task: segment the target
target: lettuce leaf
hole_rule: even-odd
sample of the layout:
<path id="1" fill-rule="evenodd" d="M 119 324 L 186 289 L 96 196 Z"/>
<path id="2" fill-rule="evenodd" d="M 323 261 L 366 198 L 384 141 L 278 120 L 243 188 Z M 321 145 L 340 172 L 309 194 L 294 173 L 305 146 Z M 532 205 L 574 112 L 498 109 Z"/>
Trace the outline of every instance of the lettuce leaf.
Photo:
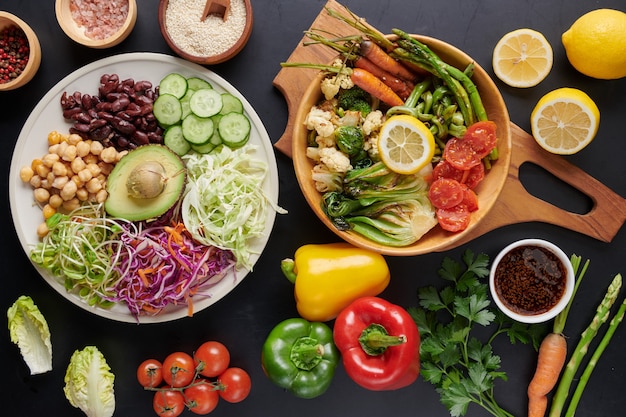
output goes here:
<path id="1" fill-rule="evenodd" d="M 105 359 L 104 355 L 94 346 L 88 346 L 81 350 L 76 350 L 71 356 L 64 380 L 64 393 L 71 405 L 82 410 L 89 417 L 111 417 L 115 409 L 114 382 L 115 377 Z"/>
<path id="2" fill-rule="evenodd" d="M 24 360 L 29 368 L 32 375 L 44 373 L 52 370 L 52 355 L 51 334 L 46 320 L 30 296 L 20 296 L 7 311 L 9 332 L 11 341 L 19 347 L 22 356 Z"/>

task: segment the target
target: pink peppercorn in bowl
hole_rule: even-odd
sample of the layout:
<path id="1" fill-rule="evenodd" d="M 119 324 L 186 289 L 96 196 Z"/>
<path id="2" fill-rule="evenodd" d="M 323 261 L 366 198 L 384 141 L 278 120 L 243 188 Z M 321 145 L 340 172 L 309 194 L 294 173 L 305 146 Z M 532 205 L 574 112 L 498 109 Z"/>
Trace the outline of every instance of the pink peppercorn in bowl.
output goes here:
<path id="1" fill-rule="evenodd" d="M 55 9 L 57 21 L 67 36 L 77 43 L 91 48 L 100 49 L 112 47 L 119 44 L 129 36 L 135 25 L 137 17 L 137 7 L 136 0 L 56 0 Z"/>
<path id="2" fill-rule="evenodd" d="M 158 19 L 162 35 L 168 45 L 177 55 L 186 60 L 203 65 L 213 65 L 222 63 L 232 58 L 242 50 L 248 41 L 252 31 L 253 23 L 253 14 L 250 0 L 214 1 L 216 5 L 221 6 L 220 2 L 230 5 L 228 10 L 219 7 L 215 9 L 217 13 L 209 14 L 204 20 L 202 17 L 208 0 L 159 0 Z"/>
<path id="3" fill-rule="evenodd" d="M 0 91 L 7 91 L 16 89 L 28 83 L 36 74 L 40 66 L 42 53 L 38 38 L 32 28 L 17 16 L 0 10 Z"/>
<path id="4" fill-rule="evenodd" d="M 567 306 L 574 292 L 575 276 L 569 257 L 558 247 L 552 243 L 541 239 L 523 239 L 510 244 L 499 253 L 494 260 L 490 272 L 489 282 L 491 294 L 498 308 L 505 314 L 516 321 L 524 323 L 539 323 L 548 321 L 556 316 Z"/>

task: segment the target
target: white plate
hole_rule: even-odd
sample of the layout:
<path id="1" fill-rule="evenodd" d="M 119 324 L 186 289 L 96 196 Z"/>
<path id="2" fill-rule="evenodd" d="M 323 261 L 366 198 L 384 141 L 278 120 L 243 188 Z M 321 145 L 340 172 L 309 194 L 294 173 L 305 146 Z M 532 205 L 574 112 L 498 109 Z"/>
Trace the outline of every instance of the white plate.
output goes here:
<path id="1" fill-rule="evenodd" d="M 244 111 L 251 120 L 252 128 L 249 144 L 257 145 L 257 157 L 268 164 L 268 174 L 263 187 L 265 192 L 275 204 L 278 199 L 278 173 L 272 145 L 263 123 L 247 100 L 228 82 L 216 74 L 199 65 L 167 55 L 151 53 L 129 53 L 106 58 L 90 64 L 70 74 L 54 86 L 36 106 L 27 120 L 17 140 L 10 168 L 9 189 L 11 212 L 18 237 L 26 254 L 30 254 L 31 248 L 39 242 L 35 229 L 43 219 L 41 210 L 34 202 L 32 188 L 20 180 L 19 171 L 25 165 L 29 165 L 33 159 L 41 157 L 47 153 L 47 136 L 50 131 L 68 132 L 70 124 L 63 119 L 60 98 L 64 91 L 96 94 L 101 74 L 118 74 L 120 79 L 149 80 L 156 86 L 164 76 L 172 72 L 177 72 L 187 77 L 196 76 L 206 78 L 219 92 L 228 92 L 240 98 L 244 106 Z M 61 283 L 46 270 L 34 265 L 40 274 L 57 292 L 76 305 L 99 316 L 122 322 L 137 322 L 124 304 L 118 304 L 109 309 L 89 306 L 76 295 L 67 292 Z M 236 274 L 231 273 L 211 289 L 211 296 L 194 301 L 194 313 L 201 311 L 224 297 L 248 275 L 248 270 L 238 270 Z M 140 316 L 139 323 L 156 323 L 174 320 L 187 316 L 187 306 L 171 306 L 156 316 Z M 254 251 L 250 264 L 255 264 L 266 245 L 275 220 L 275 211 L 270 207 L 267 211 L 265 234 L 251 243 Z"/>

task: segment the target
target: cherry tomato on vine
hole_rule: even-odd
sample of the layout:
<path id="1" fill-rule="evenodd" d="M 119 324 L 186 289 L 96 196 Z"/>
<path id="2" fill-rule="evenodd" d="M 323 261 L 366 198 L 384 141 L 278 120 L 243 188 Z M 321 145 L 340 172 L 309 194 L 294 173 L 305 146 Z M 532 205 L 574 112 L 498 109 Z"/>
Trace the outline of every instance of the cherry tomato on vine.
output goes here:
<path id="1" fill-rule="evenodd" d="M 155 359 L 147 359 L 141 363 L 137 369 L 137 378 L 140 385 L 144 387 L 154 388 L 160 385 L 163 379 L 162 372 L 162 363 Z"/>
<path id="2" fill-rule="evenodd" d="M 221 398 L 230 403 L 236 403 L 244 400 L 250 392 L 251 388 L 251 380 L 249 374 L 243 369 L 235 367 L 228 368 L 228 369 L 218 377 L 219 394 Z"/>
<path id="3" fill-rule="evenodd" d="M 169 385 L 173 387 L 181 387 L 189 385 L 193 380 L 195 376 L 195 366 L 193 358 L 189 354 L 182 352 L 175 352 L 168 355 L 163 362 L 163 380 Z"/>
<path id="4" fill-rule="evenodd" d="M 214 389 L 213 385 L 206 383 L 199 383 L 192 385 L 184 390 L 184 396 L 186 399 L 186 405 L 189 410 L 198 415 L 206 415 L 213 411 L 218 405 L 220 397 L 218 391 Z"/>
<path id="5" fill-rule="evenodd" d="M 179 391 L 174 391 L 165 389 L 155 392 L 153 399 L 153 409 L 159 417 L 177 417 L 185 410 L 185 402 L 183 394 Z"/>
<path id="6" fill-rule="evenodd" d="M 208 377 L 216 377 L 223 373 L 228 367 L 230 363 L 230 353 L 226 346 L 219 342 L 215 341 L 207 341 L 200 346 L 194 353 L 194 359 L 196 367 L 201 375 Z"/>

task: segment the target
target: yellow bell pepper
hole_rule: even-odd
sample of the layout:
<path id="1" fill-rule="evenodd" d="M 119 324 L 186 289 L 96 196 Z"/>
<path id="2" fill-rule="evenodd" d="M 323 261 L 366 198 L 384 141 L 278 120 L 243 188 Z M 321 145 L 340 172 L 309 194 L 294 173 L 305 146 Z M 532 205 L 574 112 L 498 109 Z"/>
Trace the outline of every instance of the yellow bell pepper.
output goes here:
<path id="1" fill-rule="evenodd" d="M 339 313 L 343 309 L 356 299 L 365 296 L 375 296 L 379 294 L 386 288 L 390 281 L 390 272 L 384 257 L 380 254 L 344 243 L 334 243 L 330 244 L 309 244 L 298 248 L 293 259 L 284 259 L 281 263 L 281 268 L 286 277 L 294 284 L 294 294 L 300 316 L 310 321 L 324 322 L 334 319 Z"/>

